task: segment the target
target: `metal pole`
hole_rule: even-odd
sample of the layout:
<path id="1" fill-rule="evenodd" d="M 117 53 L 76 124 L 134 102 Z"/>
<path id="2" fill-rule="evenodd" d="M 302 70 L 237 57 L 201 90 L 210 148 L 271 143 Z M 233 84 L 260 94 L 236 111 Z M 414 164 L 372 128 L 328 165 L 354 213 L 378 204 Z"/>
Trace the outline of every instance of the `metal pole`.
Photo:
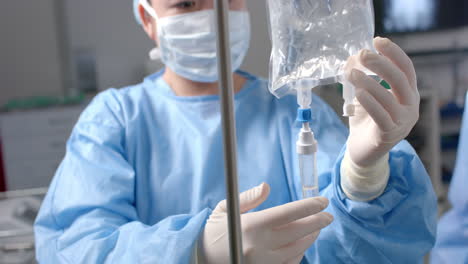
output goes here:
<path id="1" fill-rule="evenodd" d="M 233 78 L 231 66 L 231 56 L 229 36 L 229 7 L 228 0 L 216 0 L 215 3 L 216 14 L 217 34 L 218 67 L 220 102 L 222 118 L 223 130 L 224 153 L 227 197 L 228 228 L 229 234 L 230 256 L 231 264 L 239 264 L 243 263 L 241 227 L 239 205 L 239 195 L 237 177 L 237 166 L 236 129 L 235 125 L 233 96 L 234 92 L 233 83 Z"/>

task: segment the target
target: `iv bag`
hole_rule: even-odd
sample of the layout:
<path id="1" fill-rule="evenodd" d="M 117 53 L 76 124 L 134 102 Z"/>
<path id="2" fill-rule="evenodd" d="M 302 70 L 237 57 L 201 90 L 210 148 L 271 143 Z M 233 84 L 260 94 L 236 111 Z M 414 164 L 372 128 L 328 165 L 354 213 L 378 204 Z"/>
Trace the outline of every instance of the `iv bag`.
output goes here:
<path id="1" fill-rule="evenodd" d="M 279 98 L 298 89 L 306 84 L 310 88 L 344 81 L 344 68 L 347 60 L 350 56 L 355 55 L 362 49 L 368 49 L 374 52 L 373 40 L 375 28 L 374 23 L 374 16 L 372 0 L 268 0 L 270 21 L 270 32 L 272 43 L 272 51 L 270 61 L 270 79 L 269 86 L 270 92 Z M 367 73 L 371 74 L 369 70 L 363 69 Z"/>

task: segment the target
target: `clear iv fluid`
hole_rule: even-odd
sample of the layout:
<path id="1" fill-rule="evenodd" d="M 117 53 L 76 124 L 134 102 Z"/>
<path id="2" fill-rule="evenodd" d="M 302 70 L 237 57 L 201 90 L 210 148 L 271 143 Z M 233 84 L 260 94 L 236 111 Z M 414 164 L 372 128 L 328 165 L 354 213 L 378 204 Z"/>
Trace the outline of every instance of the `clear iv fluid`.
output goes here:
<path id="1" fill-rule="evenodd" d="M 372 4 L 370 0 L 295 0 L 291 1 L 269 0 L 270 12 L 272 41 L 273 45 L 270 72 L 270 91 L 279 98 L 295 89 L 295 83 L 300 80 L 307 80 L 310 87 L 338 82 L 344 77 L 344 67 L 349 56 L 357 54 L 361 49 L 375 50 L 372 42 L 374 34 L 374 20 Z"/>
<path id="2" fill-rule="evenodd" d="M 318 80 L 326 80 L 342 74 L 342 68 L 350 55 L 357 54 L 361 48 L 373 49 L 371 43 L 367 43 L 362 41 L 373 37 L 368 35 L 368 24 L 364 21 L 360 21 L 364 17 L 366 11 L 358 6 L 352 6 L 344 7 L 334 11 L 328 16 L 328 10 L 320 10 L 318 6 L 316 11 L 294 10 L 298 13 L 310 12 L 310 16 L 292 16 L 292 26 L 289 31 L 290 37 L 288 60 L 286 66 L 293 78 L 304 79 L 311 77 Z M 321 22 L 315 22 L 314 20 L 314 13 L 321 17 Z"/>
<path id="3" fill-rule="evenodd" d="M 306 198 L 316 197 L 319 196 L 319 190 L 318 186 L 309 187 L 305 186 L 303 186 L 302 189 L 303 196 L 304 200 Z"/>
<path id="4" fill-rule="evenodd" d="M 315 153 L 307 155 L 300 154 L 298 155 L 299 163 L 299 170 L 301 178 L 303 193 L 303 198 L 315 197 L 319 195 L 318 180 L 317 170 L 316 165 L 316 158 Z"/>

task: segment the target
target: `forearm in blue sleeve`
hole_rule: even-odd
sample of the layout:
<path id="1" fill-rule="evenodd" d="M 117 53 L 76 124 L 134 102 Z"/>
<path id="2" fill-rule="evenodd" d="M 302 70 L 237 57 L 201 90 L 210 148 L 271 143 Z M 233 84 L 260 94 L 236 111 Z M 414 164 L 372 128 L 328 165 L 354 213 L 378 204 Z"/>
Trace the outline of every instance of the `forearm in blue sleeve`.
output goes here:
<path id="1" fill-rule="evenodd" d="M 137 209 L 135 190 L 137 177 L 149 177 L 153 175 L 137 175 L 134 168 L 128 160 L 125 145 L 125 120 L 115 92 L 111 90 L 98 96 L 82 115 L 67 144 L 67 152 L 53 180 L 35 223 L 36 256 L 40 263 L 189 263 L 193 247 L 210 213 L 208 208 L 192 214 L 178 214 L 159 219 L 142 219 Z"/>
<path id="2" fill-rule="evenodd" d="M 331 175 L 332 181 L 322 194 L 330 199 L 330 205 L 326 210 L 335 216 L 334 222 L 322 231 L 314 246 L 307 253 L 307 262 L 313 263 L 422 263 L 424 255 L 429 252 L 435 241 L 437 209 L 436 198 L 428 175 L 420 160 L 412 148 L 407 142 L 403 141 L 391 150 L 389 159 L 390 167 L 390 176 L 387 187 L 382 195 L 369 202 L 361 202 L 350 200 L 342 191 L 340 185 L 340 163 L 343 157 L 343 151 Z"/>
<path id="3" fill-rule="evenodd" d="M 205 209 L 193 215 L 175 215 L 164 218 L 154 224 L 145 224 L 141 221 L 135 208 L 134 189 L 134 173 L 131 167 L 116 153 L 111 153 L 103 147 L 94 151 L 94 157 L 100 152 L 99 159 L 86 159 L 71 146 L 55 177 L 41 208 L 35 224 L 35 234 L 37 259 L 43 263 L 188 263 L 195 243 L 210 213 L 210 209 Z M 81 139 L 81 146 L 86 141 Z"/>
<path id="4" fill-rule="evenodd" d="M 193 247 L 204 224 L 210 212 L 208 208 L 195 215 L 178 215 L 167 217 L 151 227 L 138 221 L 130 221 L 117 215 L 110 211 L 105 209 L 94 208 L 76 219 L 72 225 L 67 228 L 62 228 L 53 220 L 53 216 L 49 215 L 51 210 L 43 210 L 35 226 L 37 247 L 37 260 L 41 263 L 189 263 Z M 48 199 L 45 205 L 47 209 L 53 201 Z"/>

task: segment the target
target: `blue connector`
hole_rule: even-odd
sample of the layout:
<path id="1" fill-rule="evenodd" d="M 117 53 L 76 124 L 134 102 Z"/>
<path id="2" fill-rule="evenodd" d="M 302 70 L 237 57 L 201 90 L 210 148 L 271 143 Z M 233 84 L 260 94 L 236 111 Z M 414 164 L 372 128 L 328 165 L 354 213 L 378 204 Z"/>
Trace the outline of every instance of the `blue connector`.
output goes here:
<path id="1" fill-rule="evenodd" d="M 310 108 L 306 109 L 304 109 L 298 108 L 297 113 L 297 121 L 302 123 L 311 122 L 312 120 L 312 112 Z"/>

